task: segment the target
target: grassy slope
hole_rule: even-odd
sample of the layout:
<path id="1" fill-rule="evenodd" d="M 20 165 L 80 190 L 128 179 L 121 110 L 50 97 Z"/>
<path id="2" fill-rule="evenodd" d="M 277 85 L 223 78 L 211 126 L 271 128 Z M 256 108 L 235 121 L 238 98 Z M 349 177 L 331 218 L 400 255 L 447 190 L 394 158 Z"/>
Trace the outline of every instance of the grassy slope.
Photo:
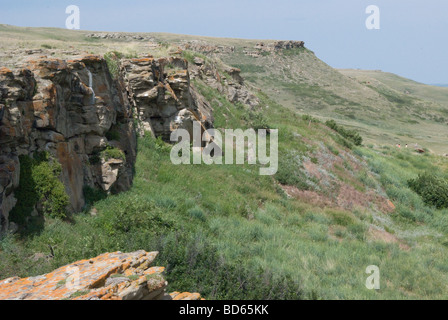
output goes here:
<path id="1" fill-rule="evenodd" d="M 409 86 L 411 94 L 405 94 L 401 88 L 403 84 L 397 85 L 398 81 L 370 82 L 349 77 L 325 64 L 307 49 L 298 49 L 256 58 L 246 56 L 240 47 L 234 55 L 222 55 L 222 59 L 227 63 L 242 69 L 244 77 L 258 87 L 263 88 L 270 96 L 295 112 L 311 114 L 322 119 L 333 118 L 346 125 L 355 128 L 361 132 L 367 142 L 394 145 L 398 143 L 418 144 L 439 154 L 447 153 L 448 149 L 445 142 L 448 137 L 447 125 L 448 121 L 448 99 L 444 88 L 427 86 L 423 89 L 416 85 Z"/>
<path id="2" fill-rule="evenodd" d="M 374 79 L 383 83 L 400 92 L 410 94 L 421 99 L 432 100 L 446 106 L 448 105 L 448 88 L 423 84 L 391 73 L 373 70 L 340 69 L 340 72 L 361 82 L 364 81 L 368 81 Z"/>
<path id="3" fill-rule="evenodd" d="M 247 298 L 333 299 L 442 298 L 447 297 L 448 210 L 435 210 L 424 205 L 420 198 L 407 187 L 406 181 L 424 170 L 447 172 L 448 159 L 431 155 L 419 156 L 410 151 L 391 148 L 358 147 L 352 151 L 347 149 L 339 136 L 320 123 L 306 120 L 292 112 L 287 100 L 272 101 L 268 96 L 276 93 L 267 85 L 267 95 L 260 93 L 262 113 L 271 127 L 280 129 L 280 172 L 298 179 L 294 181 L 298 186 L 313 183 L 304 177 L 303 158 L 313 159 L 319 151 L 345 163 L 348 156 L 361 167 L 357 169 L 349 165 L 330 172 L 334 176 L 346 177 L 363 191 L 382 189 L 398 208 L 389 216 L 372 207 L 347 210 L 314 206 L 300 199 L 287 197 L 272 177 L 260 177 L 256 166 L 205 165 L 173 166 L 169 160 L 169 146 L 148 137 L 140 138 L 134 187 L 129 191 L 91 204 L 99 210 L 96 217 L 87 212 L 73 216 L 71 223 L 48 219 L 44 230 L 37 232 L 30 230 L 22 236 L 8 236 L 0 241 L 0 278 L 16 275 L 22 276 L 42 274 L 62 265 L 108 251 L 157 250 L 161 252 L 157 264 L 167 266 L 167 275 L 172 289 L 198 291 L 208 298 L 242 299 Z M 198 80 L 196 84 L 215 109 L 216 126 L 247 127 L 247 111 L 230 103 L 216 92 Z M 308 104 L 345 99 L 346 95 L 325 94 L 327 87 L 318 86 L 311 88 L 299 85 Z M 367 265 L 379 265 L 381 272 L 381 291 L 371 291 L 364 287 Z M 49 244 L 54 249 L 55 257 L 51 259 L 36 259 L 35 253 L 49 254 Z M 388 239 L 378 238 L 369 233 L 370 227 L 378 227 Z M 335 73 L 331 77 L 342 77 Z"/>

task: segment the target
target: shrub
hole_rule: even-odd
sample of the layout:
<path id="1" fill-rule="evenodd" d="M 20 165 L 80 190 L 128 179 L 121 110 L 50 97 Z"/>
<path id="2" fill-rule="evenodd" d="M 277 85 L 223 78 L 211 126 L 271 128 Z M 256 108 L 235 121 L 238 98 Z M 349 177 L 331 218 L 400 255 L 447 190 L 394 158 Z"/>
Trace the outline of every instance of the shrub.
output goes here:
<path id="1" fill-rule="evenodd" d="M 303 115 L 302 118 L 303 121 L 308 121 L 314 123 L 320 123 L 320 120 L 310 115 Z"/>
<path id="2" fill-rule="evenodd" d="M 163 141 L 162 137 L 160 136 L 155 139 L 153 139 L 154 143 L 154 147 L 158 152 L 165 153 L 170 153 L 171 149 L 171 145 Z"/>
<path id="3" fill-rule="evenodd" d="M 114 208 L 106 208 L 99 211 L 101 213 L 96 222 L 98 227 L 106 232 L 110 236 L 119 236 L 124 234 L 133 232 L 137 233 L 141 230 L 155 233 L 160 232 L 162 233 L 167 232 L 174 227 L 173 222 L 162 214 L 164 212 L 154 204 L 153 200 L 141 197 L 127 197 L 122 194 L 115 198 L 116 202 Z"/>
<path id="4" fill-rule="evenodd" d="M 183 52 L 182 50 L 182 55 L 188 62 L 193 63 L 195 58 L 198 57 L 204 60 L 205 61 L 209 60 L 208 59 L 206 56 L 200 53 L 194 51 L 188 50 L 184 50 Z"/>
<path id="5" fill-rule="evenodd" d="M 107 196 L 107 192 L 101 189 L 92 188 L 92 187 L 86 185 L 83 189 L 83 192 L 85 200 L 87 206 L 89 206 L 98 201 L 105 199 Z"/>
<path id="6" fill-rule="evenodd" d="M 408 186 L 415 192 L 421 196 L 424 202 L 428 205 L 434 206 L 438 209 L 448 208 L 448 179 L 439 177 L 434 174 L 427 172 L 419 175 L 416 179 L 412 179 L 408 181 Z"/>
<path id="7" fill-rule="evenodd" d="M 331 152 L 335 155 L 338 156 L 339 154 L 339 150 L 333 146 L 332 145 L 328 145 L 328 148 L 330 151 Z"/>
<path id="8" fill-rule="evenodd" d="M 206 217 L 202 209 L 197 206 L 195 206 L 195 207 L 188 210 L 188 214 L 193 218 L 198 219 L 202 221 L 205 221 L 206 219 Z"/>
<path id="9" fill-rule="evenodd" d="M 107 160 L 112 159 L 120 159 L 124 161 L 125 159 L 125 155 L 122 150 L 119 149 L 111 146 L 107 146 L 105 150 L 104 150 L 100 153 L 100 157 L 107 161 Z"/>
<path id="10" fill-rule="evenodd" d="M 295 186 L 302 190 L 306 190 L 311 189 L 307 183 L 307 178 L 302 171 L 300 166 L 299 161 L 295 156 L 291 154 L 287 154 L 280 157 L 279 158 L 278 172 L 275 175 L 275 179 L 279 182 L 284 185 Z"/>
<path id="11" fill-rule="evenodd" d="M 242 119 L 248 123 L 249 127 L 250 127 L 256 130 L 263 129 L 268 129 L 270 128 L 266 118 L 265 119 L 264 115 L 260 112 L 249 111 L 249 112 L 243 115 Z"/>
<path id="12" fill-rule="evenodd" d="M 329 120 L 325 122 L 325 125 L 330 128 L 339 133 L 340 135 L 354 143 L 357 147 L 358 146 L 362 145 L 363 140 L 359 133 L 354 130 L 350 130 L 343 128 L 345 127 L 340 126 L 333 120 Z"/>
<path id="13" fill-rule="evenodd" d="M 61 165 L 50 157 L 48 153 L 39 153 L 33 158 L 23 155 L 19 157 L 20 163 L 20 176 L 19 187 L 15 192 L 18 201 L 11 213 L 11 220 L 20 224 L 25 223 L 26 219 L 34 209 L 39 201 L 42 205 L 43 213 L 53 218 L 64 218 L 66 215 L 66 208 L 69 203 L 68 195 L 66 194 L 64 185 L 59 181 L 58 177 L 61 172 Z"/>

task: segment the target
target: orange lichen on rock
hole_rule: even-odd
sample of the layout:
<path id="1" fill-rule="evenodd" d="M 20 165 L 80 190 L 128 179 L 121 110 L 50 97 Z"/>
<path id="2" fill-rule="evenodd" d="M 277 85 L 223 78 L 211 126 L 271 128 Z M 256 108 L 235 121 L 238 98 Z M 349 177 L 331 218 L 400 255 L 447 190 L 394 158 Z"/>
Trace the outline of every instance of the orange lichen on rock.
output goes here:
<path id="1" fill-rule="evenodd" d="M 173 292 L 175 293 L 171 293 L 170 295 L 173 300 L 200 300 L 201 298 L 199 294 L 198 293 L 194 293 L 184 292 L 185 293 Z"/>
<path id="2" fill-rule="evenodd" d="M 125 253 L 117 252 L 104 254 L 92 259 L 78 261 L 41 276 L 25 278 L 21 279 L 17 277 L 10 278 L 0 281 L 0 300 L 174 300 L 201 300 L 200 294 L 185 293 L 172 295 L 168 295 L 165 291 L 167 284 L 162 274 L 166 270 L 162 267 L 149 267 L 159 252 L 136 251 L 132 253 Z"/>
<path id="3" fill-rule="evenodd" d="M 89 54 L 82 56 L 79 60 L 83 62 L 100 62 L 104 59 L 99 55 L 94 55 Z"/>
<path id="4" fill-rule="evenodd" d="M 9 69 L 5 67 L 1 67 L 0 70 L 0 75 L 12 75 L 12 71 Z"/>
<path id="5" fill-rule="evenodd" d="M 145 57 L 143 58 L 135 58 L 131 59 L 131 61 L 136 62 L 151 62 L 155 60 L 151 57 Z"/>

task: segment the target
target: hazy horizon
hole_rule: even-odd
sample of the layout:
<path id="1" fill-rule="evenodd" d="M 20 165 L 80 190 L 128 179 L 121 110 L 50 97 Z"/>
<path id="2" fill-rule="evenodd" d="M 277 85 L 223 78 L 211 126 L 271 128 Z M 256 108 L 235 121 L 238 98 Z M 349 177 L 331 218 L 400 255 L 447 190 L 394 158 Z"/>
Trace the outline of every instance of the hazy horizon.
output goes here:
<path id="1" fill-rule="evenodd" d="M 67 15 L 64 9 L 69 5 L 77 5 L 81 12 L 81 30 L 116 32 L 163 32 L 179 34 L 248 39 L 267 39 L 300 40 L 321 59 L 334 68 L 349 69 L 380 70 L 393 73 L 426 84 L 448 84 L 448 62 L 445 56 L 448 48 L 446 31 L 448 28 L 448 2 L 441 0 L 428 0 L 423 3 L 416 0 L 397 0 L 392 3 L 386 0 L 346 0 L 343 4 L 335 0 L 303 1 L 279 0 L 274 5 L 266 0 L 231 0 L 224 2 L 200 0 L 162 2 L 138 0 L 124 3 L 118 0 L 104 1 L 42 0 L 37 3 L 20 0 L 12 2 L 0 0 L 0 23 L 28 27 L 55 27 L 64 28 Z M 364 24 L 368 16 L 365 12 L 368 5 L 376 5 L 380 8 L 381 30 L 368 30 Z"/>

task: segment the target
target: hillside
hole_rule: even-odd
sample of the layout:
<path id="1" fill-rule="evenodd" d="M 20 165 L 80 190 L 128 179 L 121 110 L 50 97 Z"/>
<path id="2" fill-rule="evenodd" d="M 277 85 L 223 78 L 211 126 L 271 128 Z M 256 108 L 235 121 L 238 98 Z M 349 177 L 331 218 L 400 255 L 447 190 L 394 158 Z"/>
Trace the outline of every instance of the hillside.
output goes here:
<path id="1" fill-rule="evenodd" d="M 436 102 L 446 107 L 448 99 L 448 90 L 445 85 L 436 86 L 423 84 L 409 79 L 407 79 L 391 73 L 373 70 L 340 69 L 340 72 L 345 75 L 355 79 L 360 82 L 378 81 L 401 93 L 417 97 L 424 100 L 428 100 Z"/>
<path id="2" fill-rule="evenodd" d="M 63 183 L 71 201 L 79 204 L 81 209 L 62 213 L 65 219 L 47 213 L 40 198 L 23 212 L 17 208 L 10 217 L 15 227 L 4 233 L 0 242 L 0 278 L 36 276 L 82 259 L 89 259 L 107 252 L 160 251 L 156 264 L 164 267 L 170 290 L 198 292 L 207 299 L 441 299 L 447 296 L 448 209 L 433 207 L 409 187 L 408 181 L 428 171 L 447 180 L 448 158 L 437 154 L 446 151 L 446 120 L 436 121 L 446 110 L 441 93 L 435 101 L 428 98 L 436 91 L 425 91 L 416 84 L 411 94 L 401 92 L 402 81 L 366 80 L 333 69 L 319 59 L 299 41 L 219 39 L 154 33 L 142 34 L 110 33 L 10 27 L 1 25 L 0 30 L 0 64 L 5 67 L 0 74 L 2 117 L 2 161 L 47 150 L 49 163 L 62 162 L 61 177 L 71 171 L 72 157 L 55 152 L 58 145 L 74 143 L 70 151 L 80 157 L 83 170 L 75 171 L 76 185 L 83 192 L 74 197 L 71 184 L 53 172 Z M 279 129 L 279 166 L 275 176 L 259 176 L 259 165 L 175 165 L 170 160 L 171 145 L 167 140 L 177 120 L 179 115 L 185 128 L 194 117 L 206 128 Z M 366 266 L 377 265 L 381 271 L 381 290 L 366 290 Z M 9 170 L 10 180 L 0 180 L 2 199 L 22 195 Z M 39 109 L 41 97 L 51 85 L 57 86 L 56 103 Z M 121 158 L 120 169 L 113 179 L 94 169 L 118 165 L 113 158 Z M 405 144 L 407 139 L 435 152 L 416 153 L 413 148 L 395 148 L 395 143 Z M 71 117 L 55 117 L 64 109 L 71 111 Z M 23 172 L 23 159 L 11 172 Z M 37 86 L 30 86 L 22 78 L 36 80 Z M 28 74 L 20 68 L 33 66 Z M 46 161 L 37 160 L 37 168 Z"/>
<path id="3" fill-rule="evenodd" d="M 339 71 L 330 67 L 316 57 L 310 50 L 299 48 L 285 54 L 272 55 L 268 53 L 254 57 L 244 53 L 244 49 L 236 50 L 236 54 L 224 54 L 220 57 L 226 62 L 241 69 L 244 77 L 256 86 L 267 91 L 270 96 L 295 112 L 310 114 L 323 119 L 336 119 L 343 124 L 356 129 L 362 133 L 368 143 L 396 145 L 417 144 L 441 155 L 448 151 L 445 143 L 447 136 L 447 93 L 444 88 L 420 85 L 396 76 L 390 76 L 390 82 L 383 77 L 374 81 L 354 76 L 347 71 Z M 368 73 L 361 71 L 363 75 Z M 401 78 L 401 82 L 395 80 Z"/>

